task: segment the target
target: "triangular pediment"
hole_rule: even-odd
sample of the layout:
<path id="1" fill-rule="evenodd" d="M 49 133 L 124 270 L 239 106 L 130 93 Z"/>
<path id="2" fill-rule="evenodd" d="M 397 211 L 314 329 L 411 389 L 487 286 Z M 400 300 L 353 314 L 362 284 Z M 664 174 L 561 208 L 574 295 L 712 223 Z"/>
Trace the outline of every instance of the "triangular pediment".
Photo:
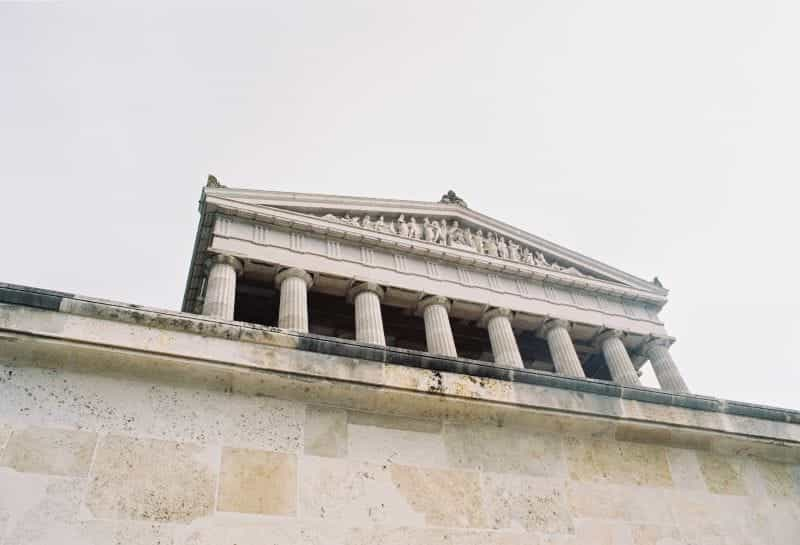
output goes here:
<path id="1" fill-rule="evenodd" d="M 243 190 L 224 188 L 206 188 L 206 197 L 218 203 L 227 202 L 229 206 L 241 205 L 282 211 L 340 227 L 367 231 L 382 236 L 402 239 L 414 245 L 434 245 L 457 252 L 465 252 L 504 262 L 533 267 L 576 278 L 601 280 L 663 296 L 668 291 L 658 285 L 619 270 L 470 209 L 457 197 L 445 195 L 442 202 L 430 202 L 252 190 Z"/>

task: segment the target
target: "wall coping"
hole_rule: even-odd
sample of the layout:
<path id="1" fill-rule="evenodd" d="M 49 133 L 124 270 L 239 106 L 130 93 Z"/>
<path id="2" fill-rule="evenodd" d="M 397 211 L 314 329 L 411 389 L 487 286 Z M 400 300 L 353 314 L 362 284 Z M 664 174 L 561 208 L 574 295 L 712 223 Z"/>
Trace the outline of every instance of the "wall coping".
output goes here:
<path id="1" fill-rule="evenodd" d="M 226 321 L 204 316 L 80 296 L 73 294 L 0 282 L 0 304 L 24 307 L 189 333 L 246 343 L 271 344 L 319 354 L 364 360 L 428 370 L 560 389 L 581 394 L 589 394 L 679 408 L 800 425 L 800 411 L 693 394 L 671 393 L 652 388 L 624 386 L 594 379 L 562 376 L 544 371 L 503 367 L 489 363 L 461 358 L 455 358 L 399 348 L 376 346 L 349 340 L 287 331 L 279 328 L 241 322 Z"/>

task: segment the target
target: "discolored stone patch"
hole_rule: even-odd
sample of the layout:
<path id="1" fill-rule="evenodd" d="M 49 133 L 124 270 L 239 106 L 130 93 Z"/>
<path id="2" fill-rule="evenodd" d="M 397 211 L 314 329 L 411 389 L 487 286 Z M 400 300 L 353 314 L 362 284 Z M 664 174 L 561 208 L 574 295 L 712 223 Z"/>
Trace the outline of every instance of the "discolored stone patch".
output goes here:
<path id="1" fill-rule="evenodd" d="M 296 514 L 297 498 L 297 464 L 296 455 L 247 449 L 224 448 L 222 456 L 218 510 L 246 513 L 277 515 L 292 515 Z"/>
<path id="2" fill-rule="evenodd" d="M 97 450 L 85 506 L 98 518 L 185 522 L 208 515 L 212 509 L 216 478 L 216 466 L 219 452 L 217 447 L 152 439 L 135 438 L 117 435 L 110 435 L 101 440 Z"/>
<path id="3" fill-rule="evenodd" d="M 467 426 L 447 425 L 443 434 L 449 462 L 453 467 L 500 473 L 515 473 L 536 476 L 556 476 L 565 474 L 560 437 L 553 434 L 525 432 L 517 429 L 477 425 Z"/>
<path id="4" fill-rule="evenodd" d="M 346 411 L 326 407 L 308 406 L 306 412 L 304 431 L 304 454 L 331 457 L 342 457 L 347 455 L 348 436 L 347 431 L 348 415 Z"/>
<path id="5" fill-rule="evenodd" d="M 0 458 L 0 465 L 12 468 L 21 472 L 39 473 L 62 476 L 84 476 L 88 473 L 97 437 L 95 433 L 76 430 L 67 430 L 37 427 L 31 427 L 13 432 Z"/>
<path id="6" fill-rule="evenodd" d="M 490 526 L 495 529 L 522 528 L 531 531 L 566 534 L 575 532 L 567 502 L 565 483 L 560 480 L 528 477 L 508 474 L 483 474 L 482 479 L 483 501 Z"/>
<path id="7" fill-rule="evenodd" d="M 480 484 L 477 473 L 452 470 L 445 470 L 396 465 L 391 467 L 392 481 L 414 510 L 424 514 L 426 523 L 433 526 L 466 527 L 477 528 L 486 526 L 486 518 L 482 508 Z"/>
<path id="8" fill-rule="evenodd" d="M 712 453 L 704 452 L 697 452 L 698 460 L 700 464 L 700 469 L 707 487 L 710 492 L 717 494 L 742 495 L 746 495 L 746 490 L 741 473 L 740 463 L 732 458 Z"/>
<path id="9" fill-rule="evenodd" d="M 564 441 L 566 452 L 570 478 L 578 481 L 595 482 L 607 482 L 615 484 L 629 484 L 666 487 L 673 485 L 666 454 L 665 447 L 647 444 L 568 437 Z"/>

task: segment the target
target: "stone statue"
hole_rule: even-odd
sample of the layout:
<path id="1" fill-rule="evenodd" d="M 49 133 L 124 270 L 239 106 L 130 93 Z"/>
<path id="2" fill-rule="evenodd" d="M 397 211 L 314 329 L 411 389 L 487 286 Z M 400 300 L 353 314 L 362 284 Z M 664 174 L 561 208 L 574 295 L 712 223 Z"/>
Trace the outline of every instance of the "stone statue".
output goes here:
<path id="1" fill-rule="evenodd" d="M 408 225 L 406 222 L 403 213 L 398 218 L 396 223 L 397 225 L 397 232 L 400 236 L 408 238 L 410 230 Z"/>
<path id="2" fill-rule="evenodd" d="M 449 190 L 446 194 L 444 194 L 440 200 L 441 203 L 445 203 L 454 204 L 461 206 L 465 208 L 468 208 L 467 204 L 464 200 L 457 196 L 453 190 Z"/>
<path id="3" fill-rule="evenodd" d="M 390 231 L 389 225 L 386 224 L 383 215 L 381 215 L 378 220 L 374 224 L 374 230 L 385 233 L 391 232 Z"/>
<path id="4" fill-rule="evenodd" d="M 322 218 L 330 221 L 342 222 L 344 220 L 342 220 L 333 214 L 331 213 L 327 213 L 329 214 L 325 214 Z"/>
<path id="5" fill-rule="evenodd" d="M 549 265 L 543 253 L 542 252 L 537 250 L 534 254 L 534 261 L 535 265 L 543 267 L 548 267 Z"/>
<path id="6" fill-rule="evenodd" d="M 447 243 L 450 245 L 456 244 L 459 245 L 466 245 L 466 241 L 464 237 L 464 232 L 459 226 L 458 221 L 454 220 L 451 226 L 447 231 Z"/>
<path id="7" fill-rule="evenodd" d="M 522 260 L 525 264 L 531 265 L 535 265 L 534 256 L 530 249 L 530 248 L 525 247 L 523 251 Z"/>
<path id="8" fill-rule="evenodd" d="M 409 237 L 413 239 L 421 239 L 421 230 L 420 226 L 416 223 L 416 219 L 412 216 L 409 221 Z"/>
<path id="9" fill-rule="evenodd" d="M 428 217 L 424 218 L 423 231 L 425 241 L 433 242 L 435 233 L 432 225 Z"/>
<path id="10" fill-rule="evenodd" d="M 432 229 L 433 233 L 432 242 L 439 244 L 446 244 L 446 234 L 443 228 L 439 224 L 437 220 L 433 220 L 431 224 Z"/>
<path id="11" fill-rule="evenodd" d="M 473 249 L 475 249 L 474 235 L 472 233 L 470 228 L 466 227 L 464 231 L 464 236 L 465 244 Z"/>
<path id="12" fill-rule="evenodd" d="M 508 247 L 505 241 L 504 237 L 501 236 L 497 243 L 499 258 L 500 257 L 504 259 L 509 259 L 509 252 Z"/>
<path id="13" fill-rule="evenodd" d="M 509 258 L 515 261 L 520 261 L 521 259 L 520 246 L 515 242 L 509 239 L 508 246 Z"/>
<path id="14" fill-rule="evenodd" d="M 487 238 L 485 246 L 486 251 L 486 255 L 489 255 L 491 257 L 499 257 L 498 247 L 496 238 L 494 232 L 489 232 Z"/>
<path id="15" fill-rule="evenodd" d="M 368 229 L 374 230 L 374 224 L 369 215 L 364 215 L 363 219 L 361 221 L 361 227 Z"/>
<path id="16" fill-rule="evenodd" d="M 485 252 L 485 241 L 483 235 L 482 229 L 478 229 L 473 237 L 473 247 L 477 253 L 483 255 Z"/>

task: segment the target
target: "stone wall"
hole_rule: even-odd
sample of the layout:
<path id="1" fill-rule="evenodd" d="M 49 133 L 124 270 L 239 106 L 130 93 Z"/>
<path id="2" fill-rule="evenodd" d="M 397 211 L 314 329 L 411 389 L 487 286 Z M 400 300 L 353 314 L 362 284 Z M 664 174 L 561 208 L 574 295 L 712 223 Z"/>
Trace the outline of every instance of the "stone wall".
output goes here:
<path id="1" fill-rule="evenodd" d="M 800 465 L 773 462 L 759 457 L 720 453 L 711 448 L 678 448 L 662 441 L 658 434 L 621 434 L 619 426 L 553 427 L 546 416 L 523 425 L 487 417 L 481 411 L 457 416 L 408 417 L 381 411 L 354 410 L 344 388 L 331 381 L 325 387 L 342 393 L 341 403 L 320 405 L 297 389 L 282 397 L 232 385 L 229 375 L 212 371 L 200 375 L 128 368 L 124 365 L 80 365 L 83 357 L 68 354 L 36 362 L 34 351 L 24 357 L 6 357 L 0 371 L 0 545 L 69 544 L 355 545 L 460 544 L 790 545 L 800 540 Z M 297 360 L 311 356 L 295 350 Z"/>

